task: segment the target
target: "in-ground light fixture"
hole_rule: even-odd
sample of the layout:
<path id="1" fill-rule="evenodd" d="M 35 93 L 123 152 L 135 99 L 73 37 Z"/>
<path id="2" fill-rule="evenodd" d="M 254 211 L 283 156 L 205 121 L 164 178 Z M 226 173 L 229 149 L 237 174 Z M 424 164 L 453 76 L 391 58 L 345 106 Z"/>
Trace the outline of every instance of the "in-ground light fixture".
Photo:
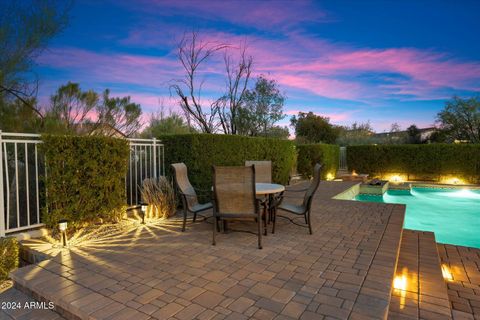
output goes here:
<path id="1" fill-rule="evenodd" d="M 68 225 L 68 221 L 65 219 L 63 219 L 59 221 L 58 224 L 59 231 L 61 232 L 62 244 L 63 247 L 66 247 L 68 243 L 67 242 L 67 237 L 66 232 Z"/>
<path id="2" fill-rule="evenodd" d="M 149 204 L 145 202 L 141 202 L 141 206 L 142 218 L 142 222 L 140 223 L 145 224 L 145 217 L 148 205 Z"/>

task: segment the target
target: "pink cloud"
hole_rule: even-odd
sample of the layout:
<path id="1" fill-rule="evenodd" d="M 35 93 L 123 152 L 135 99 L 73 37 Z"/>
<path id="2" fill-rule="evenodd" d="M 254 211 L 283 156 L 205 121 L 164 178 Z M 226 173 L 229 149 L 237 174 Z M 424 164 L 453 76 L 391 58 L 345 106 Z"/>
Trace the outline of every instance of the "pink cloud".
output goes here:
<path id="1" fill-rule="evenodd" d="M 254 57 L 256 74 L 262 73 L 269 74 L 282 85 L 310 92 L 328 98 L 364 101 L 374 98 L 383 98 L 389 96 L 408 95 L 420 99 L 437 99 L 451 95 L 441 91 L 446 89 L 479 90 L 480 74 L 480 63 L 475 61 L 461 61 L 447 55 L 428 50 L 422 50 L 411 48 L 369 49 L 350 47 L 346 45 L 334 44 L 324 40 L 312 38 L 300 33 L 288 33 L 286 39 L 276 40 L 234 35 L 222 32 L 211 31 L 203 35 L 205 40 L 214 43 L 247 43 L 248 53 Z M 374 75 L 379 74 L 377 82 L 370 83 L 355 78 L 364 75 Z M 223 67 L 218 62 L 210 68 L 217 71 Z M 396 76 L 385 76 L 391 74 Z"/>
<path id="2" fill-rule="evenodd" d="M 392 78 L 388 80 L 394 83 L 386 84 L 381 83 L 369 85 L 368 91 L 381 88 L 381 94 L 410 94 L 416 96 L 432 95 L 437 89 L 448 88 L 467 90 L 478 90 L 478 83 L 480 79 L 480 63 L 459 61 L 442 54 L 414 49 L 387 49 L 383 50 L 365 49 L 349 49 L 342 48 L 329 53 L 324 52 L 316 57 L 280 66 L 272 66 L 273 72 L 296 75 L 302 79 L 293 81 L 297 83 L 305 82 L 302 78 L 307 77 L 334 79 L 349 77 L 354 81 L 355 77 L 363 74 L 388 73 L 397 74 L 405 78 Z M 352 94 L 358 98 L 366 97 L 367 92 L 357 87 L 357 91 L 348 93 L 345 98 L 352 98 Z M 328 86 L 321 86 L 327 90 L 333 92 Z M 327 85 L 338 86 L 330 81 Z M 313 87 L 307 83 L 306 89 Z M 366 86 L 364 81 L 361 86 Z"/>
<path id="3" fill-rule="evenodd" d="M 479 91 L 480 75 L 480 61 L 463 61 L 435 51 L 410 48 L 372 49 L 354 47 L 343 44 L 336 44 L 322 39 L 314 38 L 300 32 L 287 32 L 283 38 L 275 39 L 256 37 L 249 37 L 211 30 L 203 30 L 200 34 L 203 41 L 211 43 L 229 43 L 237 46 L 246 41 L 249 53 L 254 57 L 254 76 L 263 73 L 276 80 L 288 92 L 294 91 L 297 96 L 302 92 L 332 99 L 340 99 L 368 103 L 373 100 L 390 99 L 438 99 L 448 97 L 456 90 Z M 153 56 L 113 53 L 99 53 L 73 48 L 55 48 L 38 59 L 41 64 L 76 72 L 86 80 L 108 83 L 118 83 L 142 86 L 165 91 L 172 79 L 180 79 L 183 75 L 182 69 L 174 54 L 174 42 L 162 37 L 159 42 L 165 41 L 163 48 L 169 48 L 170 53 L 164 56 Z M 225 82 L 223 62 L 220 53 L 200 70 L 199 81 L 207 77 L 203 90 L 208 94 L 208 98 L 214 99 L 223 92 Z M 135 35 L 137 42 L 148 42 L 152 37 L 151 29 L 147 29 Z M 375 80 L 365 81 L 365 75 Z M 157 33 L 153 32 L 153 39 Z"/>
<path id="4" fill-rule="evenodd" d="M 100 81 L 126 83 L 136 84 L 141 85 L 160 86 L 173 78 L 178 74 L 180 67 L 175 61 L 169 58 L 126 54 L 110 53 L 98 53 L 86 50 L 74 48 L 54 48 L 39 57 L 37 61 L 41 65 L 67 70 L 70 72 L 74 71 L 76 76 L 81 75 L 86 81 Z"/>
<path id="5" fill-rule="evenodd" d="M 281 2 L 277 1 L 210 1 L 207 6 L 203 1 L 189 0 L 178 1 L 150 0 L 140 0 L 133 7 L 129 1 L 120 2 L 131 10 L 141 11 L 148 15 L 152 14 L 172 17 L 173 16 L 192 17 L 192 19 L 213 19 L 247 27 L 265 30 L 286 30 L 299 23 L 310 22 L 327 22 L 332 20 L 326 11 L 319 8 L 318 3 L 311 1 L 296 1 L 294 5 L 286 1 Z"/>

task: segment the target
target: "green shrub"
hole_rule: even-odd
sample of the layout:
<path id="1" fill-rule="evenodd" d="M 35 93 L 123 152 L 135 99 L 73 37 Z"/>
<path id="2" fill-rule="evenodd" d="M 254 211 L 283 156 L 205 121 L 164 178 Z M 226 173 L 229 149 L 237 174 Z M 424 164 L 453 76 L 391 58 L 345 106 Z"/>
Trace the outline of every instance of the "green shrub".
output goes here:
<path id="1" fill-rule="evenodd" d="M 297 163 L 297 172 L 306 177 L 311 177 L 313 172 L 314 165 L 318 163 L 322 164 L 322 178 L 324 179 L 334 177 L 338 168 L 339 160 L 339 146 L 327 144 L 306 144 L 302 145 L 297 145 L 298 154 Z"/>
<path id="2" fill-rule="evenodd" d="M 294 143 L 288 140 L 249 137 L 230 135 L 202 134 L 187 134 L 183 135 L 169 135 L 159 136 L 165 146 L 165 162 L 169 176 L 171 172 L 170 164 L 178 162 L 183 162 L 188 166 L 190 180 L 193 186 L 206 190 L 210 190 L 212 183 L 212 165 L 226 166 L 244 165 L 245 160 L 272 160 L 272 178 L 274 182 L 284 184 L 288 182 L 291 171 L 295 164 L 296 153 Z"/>
<path id="3" fill-rule="evenodd" d="M 17 239 L 12 237 L 8 237 L 6 238 L 0 238 L 0 281 L 8 279 L 9 275 L 9 272 L 18 267 L 19 261 L 19 245 Z"/>
<path id="4" fill-rule="evenodd" d="M 63 136 L 45 135 L 40 146 L 46 158 L 47 172 L 45 181 L 47 193 L 47 206 L 43 216 L 43 222 L 50 226 L 55 226 L 60 219 L 67 219 L 75 226 L 100 218 L 110 220 L 118 217 L 126 203 L 125 183 L 129 154 L 129 145 L 127 140 L 96 136 Z"/>
<path id="5" fill-rule="evenodd" d="M 390 173 L 399 173 L 406 174 L 417 179 L 440 179 L 445 176 L 456 176 L 467 181 L 475 183 L 480 182 L 480 145 L 476 144 L 429 144 L 411 145 L 408 144 L 404 145 L 379 145 L 351 146 L 347 147 L 347 162 L 349 170 L 355 170 L 360 173 L 367 173 L 371 175 L 377 175 L 384 176 Z"/>

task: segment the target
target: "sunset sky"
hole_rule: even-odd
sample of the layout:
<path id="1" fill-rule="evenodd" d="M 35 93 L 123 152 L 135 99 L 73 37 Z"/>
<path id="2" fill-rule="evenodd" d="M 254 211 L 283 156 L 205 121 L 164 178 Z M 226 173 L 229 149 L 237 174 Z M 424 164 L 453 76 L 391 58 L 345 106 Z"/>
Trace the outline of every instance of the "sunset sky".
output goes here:
<path id="1" fill-rule="evenodd" d="M 79 82 L 82 88 L 101 91 L 109 87 L 115 96 L 131 95 L 133 101 L 141 104 L 145 113 L 158 112 L 160 104 L 179 110 L 169 93 L 169 82 L 182 76 L 181 66 L 176 58 L 176 46 L 184 33 L 196 29 L 203 40 L 237 46 L 245 40 L 248 45 L 248 53 L 253 56 L 255 75 L 264 74 L 276 80 L 287 97 L 285 111 L 289 116 L 301 111 L 310 111 L 329 117 L 335 124 L 349 124 L 355 121 L 370 121 L 376 131 L 387 130 L 394 121 L 404 128 L 415 122 L 420 128 L 432 125 L 436 114 L 451 95 L 470 96 L 480 94 L 480 1 L 227 1 L 126 1 L 122 0 L 102 1 L 85 1 L 77 0 L 74 5 L 69 26 L 38 59 L 37 73 L 40 79 L 40 101 L 45 102 L 58 86 L 69 81 Z M 204 96 L 205 102 L 221 96 L 225 83 L 223 66 L 220 54 L 205 65 L 201 75 L 205 79 Z M 287 117 L 282 124 L 289 122 Z"/>

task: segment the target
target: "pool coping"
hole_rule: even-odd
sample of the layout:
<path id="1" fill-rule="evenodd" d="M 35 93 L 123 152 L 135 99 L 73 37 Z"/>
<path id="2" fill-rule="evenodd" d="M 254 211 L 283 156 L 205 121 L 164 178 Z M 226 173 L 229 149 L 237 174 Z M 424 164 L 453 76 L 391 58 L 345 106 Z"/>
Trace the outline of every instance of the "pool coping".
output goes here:
<path id="1" fill-rule="evenodd" d="M 420 182 L 404 182 L 406 183 L 396 184 L 390 183 L 387 190 L 405 190 L 413 188 L 411 187 L 420 188 L 445 189 L 466 189 L 480 190 L 480 185 L 460 185 L 444 184 L 440 184 Z M 360 182 L 347 189 L 333 196 L 332 199 L 337 200 L 347 200 L 352 201 L 356 196 L 360 194 L 360 186 L 363 182 Z M 376 196 L 381 196 L 381 194 L 373 193 L 363 193 L 361 194 Z"/>

